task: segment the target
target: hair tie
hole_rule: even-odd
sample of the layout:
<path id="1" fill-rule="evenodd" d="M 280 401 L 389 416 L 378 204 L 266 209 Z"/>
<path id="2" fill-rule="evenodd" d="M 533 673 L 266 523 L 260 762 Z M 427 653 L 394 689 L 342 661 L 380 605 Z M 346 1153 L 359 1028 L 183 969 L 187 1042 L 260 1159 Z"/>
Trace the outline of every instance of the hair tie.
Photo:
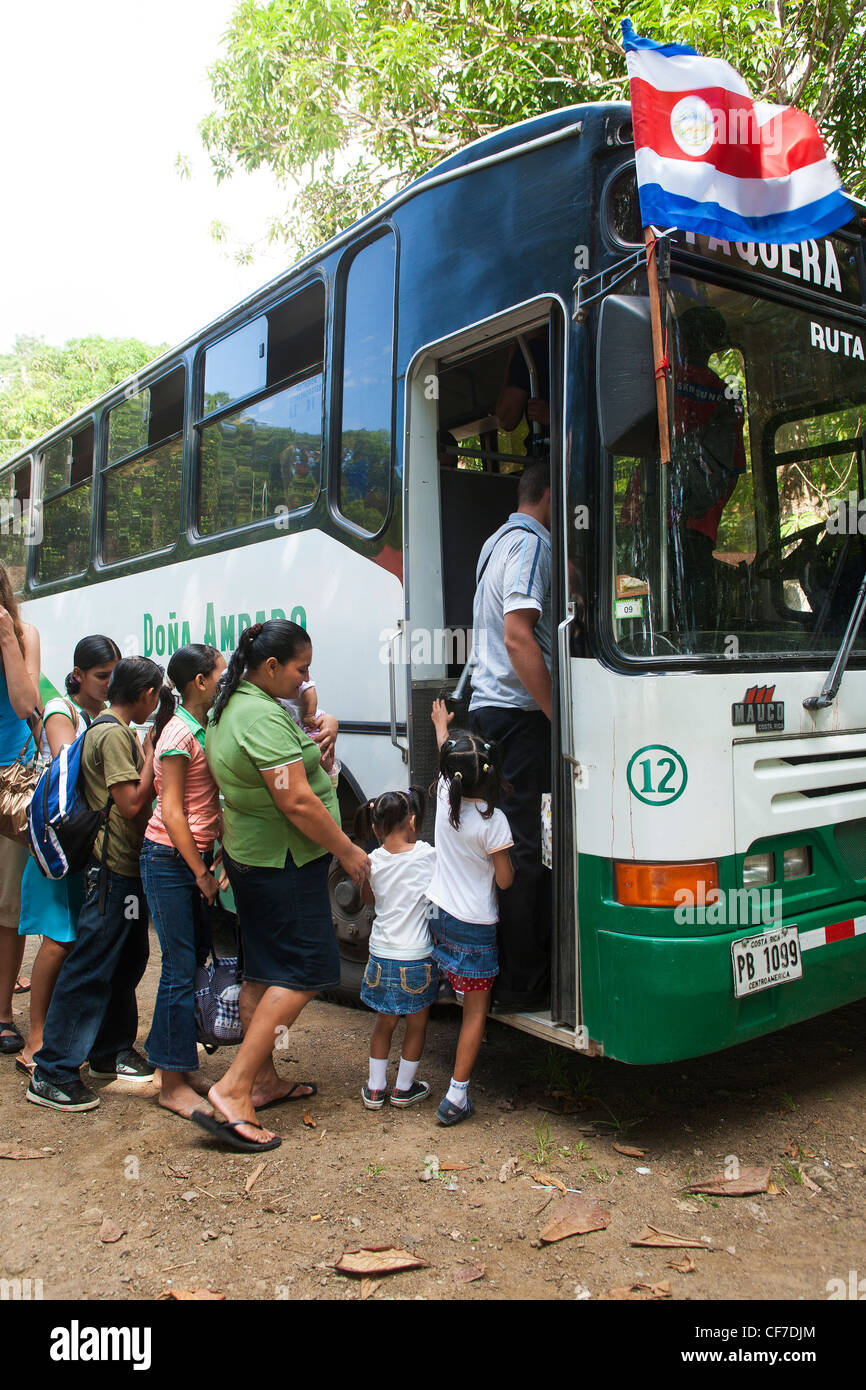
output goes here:
<path id="1" fill-rule="evenodd" d="M 490 768 L 489 763 L 484 763 L 481 771 L 485 774 L 489 772 Z"/>
<path id="2" fill-rule="evenodd" d="M 489 753 L 491 745 L 488 741 L 482 744 L 485 753 Z"/>
<path id="3" fill-rule="evenodd" d="M 462 772 L 458 771 L 453 774 L 452 780 L 457 781 L 462 781 Z"/>

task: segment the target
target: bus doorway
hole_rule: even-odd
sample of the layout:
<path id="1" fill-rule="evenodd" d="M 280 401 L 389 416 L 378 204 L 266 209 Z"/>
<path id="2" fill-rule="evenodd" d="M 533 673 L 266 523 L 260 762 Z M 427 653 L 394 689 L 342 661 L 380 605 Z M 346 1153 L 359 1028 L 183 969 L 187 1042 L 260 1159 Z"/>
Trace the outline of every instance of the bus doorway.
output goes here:
<path id="1" fill-rule="evenodd" d="M 468 727 L 471 684 L 463 675 L 473 651 L 473 612 L 478 556 L 485 541 L 518 509 L 518 482 L 528 459 L 551 458 L 553 570 L 551 605 L 551 652 L 554 687 L 552 757 L 547 784 L 551 789 L 554 828 L 551 868 L 541 870 L 549 888 L 550 1008 L 501 1016 L 513 1025 L 574 1046 L 577 996 L 571 807 L 561 808 L 556 632 L 564 610 L 564 562 L 561 545 L 563 346 L 562 317 L 557 305 L 537 301 L 428 348 L 416 357 L 408 384 L 404 514 L 407 540 L 406 590 L 407 612 L 401 641 L 407 682 L 410 779 L 426 787 L 436 780 L 438 757 L 430 711 L 435 698 L 447 696 L 458 726 Z M 424 837 L 433 837 L 434 810 L 430 807 Z M 547 411 L 526 408 L 528 399 L 544 401 Z M 547 415 L 534 423 L 527 414 Z"/>

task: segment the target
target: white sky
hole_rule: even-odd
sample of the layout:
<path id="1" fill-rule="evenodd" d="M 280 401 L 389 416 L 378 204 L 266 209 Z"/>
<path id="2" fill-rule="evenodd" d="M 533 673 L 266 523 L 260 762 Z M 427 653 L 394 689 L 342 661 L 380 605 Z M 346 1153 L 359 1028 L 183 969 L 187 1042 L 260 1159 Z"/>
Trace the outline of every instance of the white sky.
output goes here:
<path id="1" fill-rule="evenodd" d="M 239 268 L 209 234 L 215 217 L 228 224 L 236 240 L 251 239 L 264 231 L 267 216 L 285 203 L 268 173 L 238 174 L 217 189 L 196 126 L 213 105 L 205 70 L 215 59 L 236 0 L 45 0 L 29 6 L 5 2 L 0 21 L 0 130 L 4 203 L 0 226 L 0 351 L 9 350 L 17 333 L 35 334 L 54 344 L 78 336 L 137 337 L 151 344 L 179 342 L 285 268 L 289 260 L 284 247 L 265 249 L 252 265 Z M 193 180 L 181 180 L 174 167 L 178 152 L 191 158 Z"/>

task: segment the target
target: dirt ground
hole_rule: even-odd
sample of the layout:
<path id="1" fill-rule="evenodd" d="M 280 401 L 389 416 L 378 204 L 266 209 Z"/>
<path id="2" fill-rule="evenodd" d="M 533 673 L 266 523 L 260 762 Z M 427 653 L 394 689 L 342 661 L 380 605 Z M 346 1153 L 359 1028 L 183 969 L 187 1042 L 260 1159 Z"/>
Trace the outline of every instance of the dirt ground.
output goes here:
<path id="1" fill-rule="evenodd" d="M 4 1229 L 0 1267 L 6 1278 L 41 1279 L 44 1299 L 153 1299 L 168 1290 L 213 1290 L 233 1299 L 604 1300 L 613 1289 L 680 1300 L 828 1298 L 827 1281 L 866 1275 L 866 1002 L 715 1057 L 651 1069 L 581 1058 L 491 1021 L 473 1085 L 476 1116 L 452 1130 L 436 1126 L 433 1113 L 450 1075 L 458 1013 L 445 1008 L 432 1020 L 420 1076 L 432 1083 L 431 1100 L 408 1110 L 364 1111 L 358 1093 L 365 1077 L 370 1014 L 316 1001 L 303 1014 L 277 1064 L 286 1077 L 316 1080 L 320 1093 L 306 1106 L 295 1103 L 268 1112 L 268 1124 L 284 1138 L 281 1148 L 259 1157 L 224 1152 L 192 1125 L 160 1109 L 152 1086 L 95 1083 L 103 1104 L 85 1115 L 61 1115 L 25 1102 L 26 1082 L 9 1058 L 0 1060 L 1 1141 L 43 1151 L 45 1158 L 0 1162 Z M 597 1201 L 611 1216 L 606 1228 L 543 1245 L 538 1234 L 563 1198 L 543 1183 L 552 1179 Z M 426 1266 L 361 1281 L 332 1269 L 344 1250 L 391 1245 L 416 1255 Z M 777 1192 L 737 1197 L 687 1194 L 688 1184 L 734 1169 L 738 1165 L 770 1167 Z M 701 1242 L 698 1249 L 633 1247 L 645 1224 Z M 145 1037 L 159 972 L 159 948 L 153 933 L 151 962 L 139 995 Z M 226 1050 L 202 1059 L 202 1076 L 216 1080 L 233 1054 Z M 17 999 L 19 1027 L 26 1021 L 27 995 Z M 641 1148 L 645 1156 L 623 1154 L 615 1146 Z M 248 1193 L 244 1189 L 262 1162 L 266 1164 Z"/>

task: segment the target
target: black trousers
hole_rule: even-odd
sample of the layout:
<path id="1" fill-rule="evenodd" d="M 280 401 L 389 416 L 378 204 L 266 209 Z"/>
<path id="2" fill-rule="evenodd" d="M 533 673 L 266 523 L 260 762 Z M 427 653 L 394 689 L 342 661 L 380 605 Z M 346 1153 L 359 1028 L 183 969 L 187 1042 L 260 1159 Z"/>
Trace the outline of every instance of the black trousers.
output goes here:
<path id="1" fill-rule="evenodd" d="M 470 728 L 499 746 L 504 778 L 511 786 L 511 793 L 501 800 L 500 807 L 508 820 L 515 844 L 510 853 L 516 874 L 511 888 L 499 893 L 500 920 L 498 933 L 500 972 L 493 990 L 494 1002 L 509 1008 L 540 1009 L 549 1005 L 551 925 L 551 873 L 542 864 L 541 831 L 541 797 L 551 787 L 551 725 L 544 713 L 486 706 L 470 712 Z"/>

